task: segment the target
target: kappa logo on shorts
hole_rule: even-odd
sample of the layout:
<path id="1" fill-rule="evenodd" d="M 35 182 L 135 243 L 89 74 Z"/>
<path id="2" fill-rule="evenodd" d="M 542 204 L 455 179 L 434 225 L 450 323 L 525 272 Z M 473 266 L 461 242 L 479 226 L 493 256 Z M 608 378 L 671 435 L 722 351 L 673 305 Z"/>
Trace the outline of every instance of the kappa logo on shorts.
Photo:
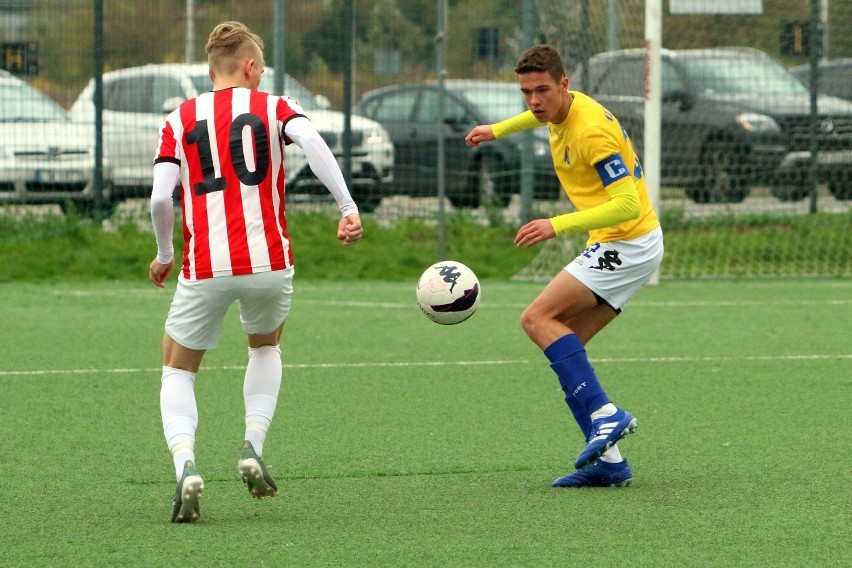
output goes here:
<path id="1" fill-rule="evenodd" d="M 600 256 L 598 258 L 598 266 L 590 266 L 589 269 L 599 270 L 604 271 L 602 270 L 615 271 L 617 264 L 619 267 L 622 263 L 622 261 L 619 257 L 618 251 L 610 250 L 605 252 Z"/>

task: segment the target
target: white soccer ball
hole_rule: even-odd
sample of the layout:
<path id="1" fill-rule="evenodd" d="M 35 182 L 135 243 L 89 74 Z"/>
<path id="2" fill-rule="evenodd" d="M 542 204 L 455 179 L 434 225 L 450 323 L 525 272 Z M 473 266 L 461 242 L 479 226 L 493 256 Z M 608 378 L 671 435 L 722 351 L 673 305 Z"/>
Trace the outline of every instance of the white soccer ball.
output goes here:
<path id="1" fill-rule="evenodd" d="M 434 264 L 427 268 L 418 281 L 416 291 L 416 298 L 423 313 L 435 323 L 446 325 L 457 324 L 469 318 L 478 308 L 481 296 L 478 278 L 470 268 L 459 262 L 451 260 L 445 260 Z"/>

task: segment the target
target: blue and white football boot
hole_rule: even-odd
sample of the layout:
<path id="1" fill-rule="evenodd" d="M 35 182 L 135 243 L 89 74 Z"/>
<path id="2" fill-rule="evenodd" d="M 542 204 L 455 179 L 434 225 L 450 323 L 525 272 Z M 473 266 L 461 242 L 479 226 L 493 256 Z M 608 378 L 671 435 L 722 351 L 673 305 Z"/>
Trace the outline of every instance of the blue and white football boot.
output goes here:
<path id="1" fill-rule="evenodd" d="M 633 480 L 632 472 L 625 459 L 621 462 L 615 463 L 599 461 L 582 470 L 578 470 L 557 479 L 552 483 L 551 487 L 627 487 Z"/>
<path id="2" fill-rule="evenodd" d="M 613 415 L 592 421 L 593 432 L 586 446 L 580 453 L 575 461 L 576 469 L 581 470 L 596 462 L 611 446 L 627 435 L 634 432 L 637 426 L 637 419 L 626 410 L 618 409 Z"/>

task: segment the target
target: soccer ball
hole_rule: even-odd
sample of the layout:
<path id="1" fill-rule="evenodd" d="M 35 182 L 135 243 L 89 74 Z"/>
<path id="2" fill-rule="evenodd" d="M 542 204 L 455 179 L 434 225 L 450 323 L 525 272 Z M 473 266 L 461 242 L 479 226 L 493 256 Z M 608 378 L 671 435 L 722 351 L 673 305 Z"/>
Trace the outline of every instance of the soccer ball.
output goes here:
<path id="1" fill-rule="evenodd" d="M 416 296 L 419 305 L 423 313 L 435 323 L 446 325 L 457 324 L 467 319 L 474 314 L 480 304 L 480 284 L 474 272 L 467 266 L 457 261 L 445 260 L 432 265 L 422 274 L 417 283 Z"/>

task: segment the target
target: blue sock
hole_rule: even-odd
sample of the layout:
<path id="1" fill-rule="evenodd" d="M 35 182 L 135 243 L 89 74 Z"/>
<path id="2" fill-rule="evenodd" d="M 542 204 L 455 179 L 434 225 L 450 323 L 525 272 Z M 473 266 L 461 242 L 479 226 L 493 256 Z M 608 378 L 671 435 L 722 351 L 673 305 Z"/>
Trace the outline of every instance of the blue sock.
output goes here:
<path id="1" fill-rule="evenodd" d="M 565 400 L 572 414 L 583 433 L 585 443 L 589 441 L 593 434 L 593 425 L 589 414 L 579 400 L 569 394 L 566 393 Z"/>
<path id="2" fill-rule="evenodd" d="M 584 346 L 577 336 L 572 333 L 559 338 L 544 350 L 544 354 L 551 362 L 551 367 L 556 373 L 568 404 L 574 416 L 587 438 L 591 428 L 591 413 L 610 401 L 599 382 L 595 373 L 588 360 Z"/>

